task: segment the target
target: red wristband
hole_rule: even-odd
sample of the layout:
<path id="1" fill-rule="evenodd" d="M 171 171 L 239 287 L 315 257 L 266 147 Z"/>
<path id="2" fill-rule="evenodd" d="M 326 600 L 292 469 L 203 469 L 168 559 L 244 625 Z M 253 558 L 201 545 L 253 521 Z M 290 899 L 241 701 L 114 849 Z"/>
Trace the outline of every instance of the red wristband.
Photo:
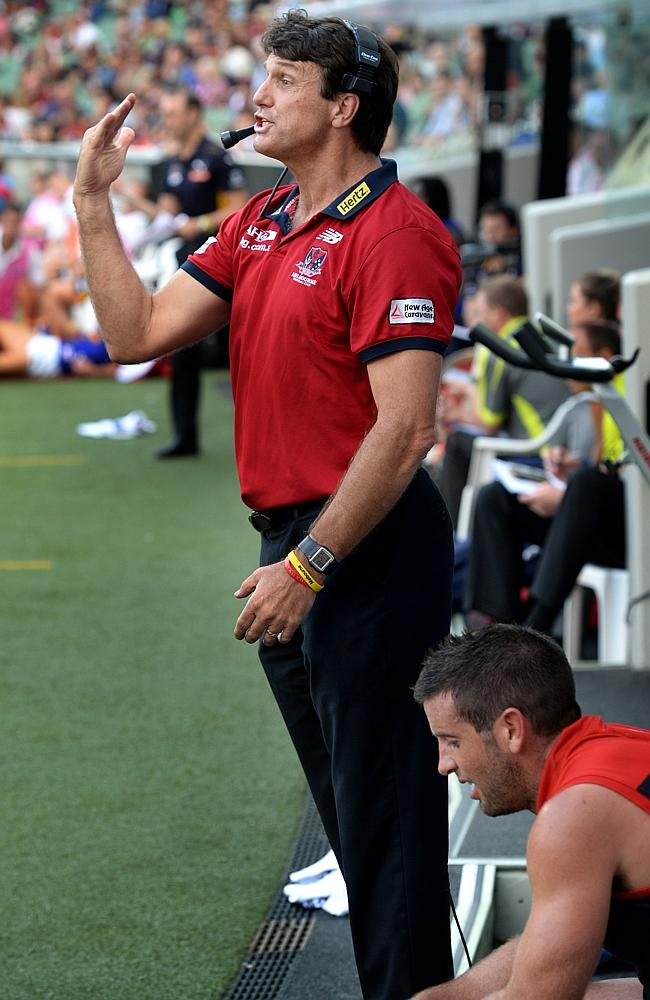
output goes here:
<path id="1" fill-rule="evenodd" d="M 299 574 L 294 568 L 287 557 L 285 559 L 283 564 L 285 569 L 291 578 L 302 585 L 308 589 L 311 589 L 308 584 Z"/>

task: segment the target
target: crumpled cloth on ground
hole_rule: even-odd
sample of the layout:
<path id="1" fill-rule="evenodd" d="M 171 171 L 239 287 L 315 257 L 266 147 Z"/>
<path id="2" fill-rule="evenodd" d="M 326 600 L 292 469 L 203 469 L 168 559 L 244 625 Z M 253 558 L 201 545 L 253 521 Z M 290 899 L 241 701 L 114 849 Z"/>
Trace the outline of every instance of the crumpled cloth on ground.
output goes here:
<path id="1" fill-rule="evenodd" d="M 83 437 L 96 438 L 107 438 L 119 440 L 133 439 L 144 434 L 154 433 L 157 429 L 157 425 L 153 421 L 149 420 L 144 412 L 140 410 L 134 410 L 121 417 L 115 418 L 105 418 L 97 421 L 81 423 L 76 428 L 78 434 Z"/>
<path id="2" fill-rule="evenodd" d="M 284 886 L 283 891 L 289 902 L 301 905 L 306 908 L 321 908 L 335 917 L 347 915 L 349 911 L 346 885 L 333 851 L 331 850 L 314 864 L 289 874 L 289 884 Z"/>

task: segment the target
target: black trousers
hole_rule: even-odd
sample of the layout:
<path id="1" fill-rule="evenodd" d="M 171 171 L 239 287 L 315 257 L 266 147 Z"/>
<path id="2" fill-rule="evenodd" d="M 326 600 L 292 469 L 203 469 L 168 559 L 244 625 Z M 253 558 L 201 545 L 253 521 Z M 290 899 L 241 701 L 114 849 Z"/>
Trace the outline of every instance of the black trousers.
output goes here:
<path id="1" fill-rule="evenodd" d="M 448 868 L 447 783 L 437 772 L 437 749 L 422 708 L 413 701 L 412 692 L 425 652 L 449 631 L 453 550 L 451 526 L 443 500 L 422 470 L 385 520 L 333 573 L 291 644 L 260 648 L 260 658 L 303 767 L 331 845 L 337 855 L 348 889 L 352 936 L 364 1000 L 403 1000 L 424 987 L 448 980 L 453 974 L 450 949 Z M 281 560 L 306 533 L 316 512 L 263 535 L 261 561 L 264 565 Z"/>
<path id="2" fill-rule="evenodd" d="M 569 595 L 583 566 L 589 563 L 615 568 L 624 568 L 626 561 L 626 541 L 624 487 L 618 475 L 592 467 L 579 470 L 572 476 L 561 505 L 551 524 L 531 588 L 532 598 L 555 614 L 559 613 L 565 600 Z"/>
<path id="3" fill-rule="evenodd" d="M 170 401 L 174 438 L 190 447 L 198 447 L 198 412 L 200 397 L 201 343 L 183 349 L 173 354 L 171 360 L 172 369 L 170 393 Z"/>
<path id="4" fill-rule="evenodd" d="M 171 368 L 170 405 L 174 440 L 192 448 L 199 447 L 198 419 L 201 385 L 200 377 L 201 367 L 201 342 L 174 353 L 171 358 Z M 204 235 L 183 245 L 176 251 L 176 257 L 179 267 L 183 264 L 189 255 L 198 249 L 204 241 Z"/>
<path id="5" fill-rule="evenodd" d="M 524 614 L 519 595 L 523 579 L 522 547 L 532 543 L 542 546 L 542 553 L 534 575 L 531 590 L 533 599 L 547 609 L 551 620 L 559 613 L 583 566 L 589 562 L 616 568 L 625 566 L 625 526 L 623 485 L 618 476 L 590 467 L 577 470 L 569 481 L 565 495 L 555 517 L 548 519 L 539 517 L 496 482 L 481 488 L 476 503 L 471 551 L 464 605 L 467 610 L 479 610 L 501 621 L 520 621 Z"/>
<path id="6" fill-rule="evenodd" d="M 493 482 L 481 488 L 476 499 L 470 554 L 464 601 L 464 609 L 480 611 L 502 622 L 520 622 L 525 614 L 519 594 L 524 581 L 522 550 L 526 544 L 544 545 L 551 523 L 550 519 L 541 518 L 521 503 L 498 482 Z"/>

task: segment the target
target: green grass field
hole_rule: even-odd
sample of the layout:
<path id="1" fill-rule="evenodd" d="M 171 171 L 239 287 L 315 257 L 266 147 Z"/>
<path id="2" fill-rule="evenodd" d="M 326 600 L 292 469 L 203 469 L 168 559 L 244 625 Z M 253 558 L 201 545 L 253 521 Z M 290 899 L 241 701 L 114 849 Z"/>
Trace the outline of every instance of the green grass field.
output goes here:
<path id="1" fill-rule="evenodd" d="M 280 882 L 302 811 L 305 785 L 252 647 L 234 641 L 231 631 L 240 605 L 231 594 L 256 563 L 258 543 L 239 498 L 232 454 L 231 406 L 225 372 L 204 374 L 204 456 L 162 463 L 151 456 L 168 438 L 167 382 L 152 379 L 122 387 L 111 380 L 0 384 L 0 475 L 3 517 L 0 532 L 0 683 L 2 780 L 0 858 L 2 913 L 0 928 L 0 1000 L 216 1000 L 225 993 Z M 138 407 L 159 424 L 158 433 L 131 441 L 85 440 L 74 433 L 78 422 L 123 414 Z"/>

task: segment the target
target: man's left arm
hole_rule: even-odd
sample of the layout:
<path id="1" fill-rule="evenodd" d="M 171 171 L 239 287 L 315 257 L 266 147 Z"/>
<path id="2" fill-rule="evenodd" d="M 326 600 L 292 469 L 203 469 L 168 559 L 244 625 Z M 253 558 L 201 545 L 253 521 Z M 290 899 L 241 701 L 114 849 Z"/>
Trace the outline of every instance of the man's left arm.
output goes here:
<path id="1" fill-rule="evenodd" d="M 377 409 L 377 420 L 362 442 L 337 490 L 312 527 L 311 534 L 317 542 L 331 550 L 338 560 L 344 559 L 387 514 L 403 494 L 435 439 L 434 427 L 436 402 L 442 358 L 436 351 L 413 349 L 384 355 L 368 363 L 368 374 Z M 242 583 L 235 596 L 250 597 L 236 624 L 234 637 L 252 642 L 260 638 L 266 628 L 282 633 L 282 641 L 288 641 L 309 611 L 317 594 L 291 579 L 281 563 L 258 569 Z M 322 583 L 324 578 L 307 566 L 316 583 Z"/>

